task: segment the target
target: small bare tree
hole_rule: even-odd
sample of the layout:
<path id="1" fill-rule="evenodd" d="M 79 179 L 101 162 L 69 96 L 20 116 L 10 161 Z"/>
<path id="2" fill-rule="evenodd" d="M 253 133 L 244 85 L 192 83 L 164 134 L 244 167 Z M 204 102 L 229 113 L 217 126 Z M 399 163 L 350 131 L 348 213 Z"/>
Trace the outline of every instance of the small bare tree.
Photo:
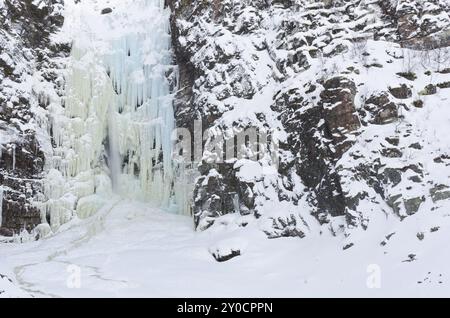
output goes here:
<path id="1" fill-rule="evenodd" d="M 430 58 L 433 63 L 435 63 L 437 72 L 441 72 L 443 68 L 447 68 L 450 61 L 450 48 L 448 47 L 439 46 L 431 51 Z"/>
<path id="2" fill-rule="evenodd" d="M 403 72 L 406 73 L 414 73 L 415 69 L 417 68 L 418 64 L 421 59 L 418 55 L 421 53 L 419 52 L 414 51 L 410 50 L 407 50 L 403 49 Z"/>
<path id="3" fill-rule="evenodd" d="M 361 63 L 366 64 L 367 64 L 367 56 L 368 56 L 367 52 L 368 42 L 367 38 L 361 38 L 353 42 L 352 49 L 352 57 L 357 58 Z"/>

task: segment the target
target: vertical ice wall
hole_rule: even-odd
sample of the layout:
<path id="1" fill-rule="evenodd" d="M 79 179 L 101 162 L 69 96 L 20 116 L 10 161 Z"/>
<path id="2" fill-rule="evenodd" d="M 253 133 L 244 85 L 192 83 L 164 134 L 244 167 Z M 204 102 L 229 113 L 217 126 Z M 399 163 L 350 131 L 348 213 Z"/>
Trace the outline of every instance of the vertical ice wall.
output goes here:
<path id="1" fill-rule="evenodd" d="M 4 190 L 3 186 L 0 185 L 0 228 L 1 228 L 3 220 L 2 221 L 3 208 L 3 204 Z"/>
<path id="2" fill-rule="evenodd" d="M 54 141 L 54 155 L 50 163 L 48 177 L 45 183 L 46 202 L 42 206 L 42 217 L 47 219 L 56 228 L 76 214 L 81 217 L 90 215 L 114 195 L 130 199 L 147 201 L 159 206 L 170 207 L 181 212 L 187 212 L 188 203 L 174 201 L 187 200 L 187 195 L 180 194 L 174 195 L 174 169 L 171 156 L 172 148 L 171 134 L 174 128 L 173 104 L 167 74 L 173 71 L 169 29 L 169 10 L 165 9 L 163 0 L 92 0 L 68 5 L 66 16 L 67 32 L 71 32 L 74 38 L 70 65 L 66 80 L 66 98 L 63 105 L 51 105 L 51 131 Z M 100 15 L 101 9 L 108 5 L 113 7 L 112 14 Z M 181 183 L 177 182 L 177 193 Z"/>
<path id="3" fill-rule="evenodd" d="M 172 185 L 171 153 L 172 149 L 171 134 L 174 128 L 174 117 L 168 82 L 166 78 L 166 73 L 171 62 L 170 41 L 168 30 L 168 17 L 157 25 L 149 26 L 146 33 L 129 33 L 118 39 L 111 40 L 111 50 L 102 58 L 114 92 L 114 97 L 108 108 L 107 136 L 107 158 L 114 191 L 124 196 L 142 200 L 149 200 L 156 203 L 167 205 Z M 154 13 L 162 14 L 162 9 L 159 1 L 143 1 L 148 6 L 154 6 Z"/>

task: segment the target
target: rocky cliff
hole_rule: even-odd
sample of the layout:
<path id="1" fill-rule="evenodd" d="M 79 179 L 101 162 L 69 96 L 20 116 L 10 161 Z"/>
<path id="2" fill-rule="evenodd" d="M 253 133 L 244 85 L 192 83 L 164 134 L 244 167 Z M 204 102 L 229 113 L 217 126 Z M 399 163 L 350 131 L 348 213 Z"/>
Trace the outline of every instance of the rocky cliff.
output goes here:
<path id="1" fill-rule="evenodd" d="M 40 125 L 45 122 L 47 101 L 44 92 L 57 91 L 61 93 L 63 82 L 55 70 L 59 68 L 58 61 L 68 53 L 70 48 L 53 44 L 50 38 L 64 22 L 62 1 L 6 0 L 0 2 L 0 167 L 0 181 L 2 196 L 2 213 L 0 235 L 9 235 L 32 229 L 41 222 L 40 212 L 33 203 L 41 190 L 41 180 L 45 162 L 45 148 L 50 148 L 50 138 L 45 126 Z"/>
<path id="2" fill-rule="evenodd" d="M 304 236 L 318 222 L 329 226 L 330 230 L 347 232 L 351 228 L 366 228 L 376 213 L 397 214 L 401 219 L 417 212 L 439 210 L 441 201 L 449 198 L 448 143 L 433 140 L 431 129 L 418 118 L 440 116 L 433 112 L 444 105 L 448 97 L 449 5 L 447 1 L 388 1 L 322 1 L 304 0 L 190 1 L 168 1 L 173 11 L 172 21 L 173 43 L 180 72 L 181 89 L 176 106 L 178 125 L 192 129 L 193 119 L 201 120 L 205 129 L 212 131 L 204 141 L 204 149 L 221 135 L 225 141 L 231 131 L 252 128 L 278 139 L 279 147 L 268 150 L 280 158 L 277 163 L 257 154 L 257 163 L 246 155 L 222 162 L 206 150 L 199 166 L 201 177 L 197 180 L 194 195 L 194 218 L 198 228 L 205 229 L 219 220 L 220 224 L 236 223 L 244 227 L 251 219 L 258 219 L 269 236 Z M 222 216 L 230 213 L 236 217 Z"/>

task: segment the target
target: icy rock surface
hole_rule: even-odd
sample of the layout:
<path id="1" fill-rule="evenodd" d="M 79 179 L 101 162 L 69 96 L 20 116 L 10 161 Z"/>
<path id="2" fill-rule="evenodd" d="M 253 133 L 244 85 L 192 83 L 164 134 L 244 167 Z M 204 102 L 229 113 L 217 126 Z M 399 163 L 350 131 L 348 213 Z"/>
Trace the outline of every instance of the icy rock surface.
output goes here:
<path id="1" fill-rule="evenodd" d="M 172 160 L 172 133 L 175 127 L 171 91 L 176 83 L 176 70 L 172 65 L 172 56 L 169 29 L 169 11 L 160 0 L 142 0 L 138 1 L 110 1 L 112 11 L 106 14 L 100 9 L 104 1 L 66 4 L 67 21 L 61 33 L 73 38 L 65 85 L 66 93 L 64 104 L 51 104 L 49 125 L 53 134 L 54 148 L 45 185 L 46 201 L 42 203 L 41 210 L 54 230 L 75 216 L 86 218 L 93 214 L 114 194 L 134 200 L 144 201 L 182 213 L 190 213 L 187 194 L 182 179 L 175 180 L 178 172 Z"/>
<path id="2" fill-rule="evenodd" d="M 60 71 L 64 57 L 68 54 L 68 46 L 52 43 L 51 36 L 63 25 L 63 1 L 29 1 L 3 0 L 0 7 L 0 186 L 3 194 L 0 203 L 1 218 L 0 227 L 0 236 L 9 236 L 20 233 L 23 229 L 30 230 L 41 222 L 40 212 L 34 203 L 42 191 L 41 179 L 46 155 L 51 152 L 50 139 L 45 123 L 50 94 L 56 99 L 62 95 L 62 78 Z"/>
<path id="3" fill-rule="evenodd" d="M 325 225 L 336 235 L 369 228 L 371 220 L 393 214 L 402 219 L 417 213 L 436 213 L 444 216 L 448 200 L 432 194 L 448 190 L 450 173 L 448 158 L 449 145 L 444 127 L 449 123 L 450 114 L 447 105 L 450 92 L 448 83 L 449 51 L 449 3 L 445 1 L 420 1 L 410 0 L 388 1 L 266 1 L 258 0 L 236 1 L 174 1 L 168 1 L 173 11 L 172 20 L 173 43 L 180 72 L 181 91 L 178 95 L 176 113 L 177 124 L 192 130 L 192 119 L 201 119 L 204 129 L 213 130 L 205 144 L 231 131 L 253 127 L 271 135 L 279 141 L 279 149 L 270 149 L 280 157 L 279 165 L 262 155 L 257 162 L 238 157 L 226 163 L 219 163 L 205 150 L 194 192 L 194 218 L 198 229 L 205 229 L 214 224 L 235 223 L 245 226 L 254 219 L 270 237 L 289 236 L 303 237 L 315 229 L 317 224 Z M 223 217 L 224 212 L 235 217 Z"/>

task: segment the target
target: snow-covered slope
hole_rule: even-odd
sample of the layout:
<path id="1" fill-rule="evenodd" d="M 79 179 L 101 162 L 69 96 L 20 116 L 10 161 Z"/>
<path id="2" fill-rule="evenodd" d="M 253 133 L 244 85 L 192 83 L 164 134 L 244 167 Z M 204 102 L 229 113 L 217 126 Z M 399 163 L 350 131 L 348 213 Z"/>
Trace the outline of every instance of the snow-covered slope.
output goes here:
<path id="1" fill-rule="evenodd" d="M 450 258 L 449 249 L 443 244 L 450 229 L 450 218 L 439 221 L 439 228 L 424 215 L 419 213 L 401 222 L 394 215 L 388 219 L 381 218 L 361 237 L 353 248 L 342 251 L 343 238 L 335 239 L 324 228 L 323 235 L 311 235 L 303 239 L 289 238 L 267 240 L 261 231 L 250 228 L 217 226 L 209 231 L 195 232 L 189 217 L 177 216 L 148 206 L 115 198 L 96 215 L 86 220 L 75 220 L 68 226 L 63 227 L 55 237 L 20 245 L 0 245 L 0 272 L 5 273 L 30 295 L 37 297 L 287 297 L 333 297 L 449 296 L 450 272 L 447 265 Z M 218 263 L 211 254 L 227 253 L 230 248 L 242 254 L 226 262 Z M 423 233 L 423 241 L 416 236 L 419 231 Z"/>
<path id="2" fill-rule="evenodd" d="M 18 287 L 14 285 L 12 280 L 7 277 L 3 275 L 0 275 L 0 298 L 28 298 L 30 294 L 28 294 Z"/>

